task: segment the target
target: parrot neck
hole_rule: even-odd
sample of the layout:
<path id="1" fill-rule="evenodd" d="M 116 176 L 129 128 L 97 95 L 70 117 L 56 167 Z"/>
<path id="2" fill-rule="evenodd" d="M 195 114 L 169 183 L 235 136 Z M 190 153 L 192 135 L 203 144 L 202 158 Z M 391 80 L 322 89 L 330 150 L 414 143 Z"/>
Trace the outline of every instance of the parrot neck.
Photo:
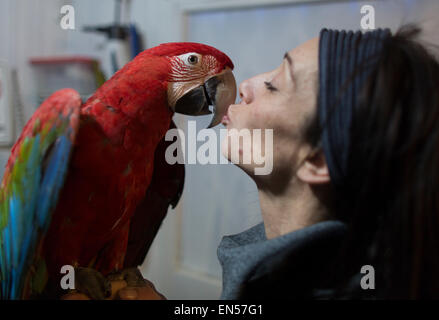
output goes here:
<path id="1" fill-rule="evenodd" d="M 136 151 L 141 157 L 143 153 L 150 153 L 150 150 L 154 150 L 169 128 L 173 113 L 167 106 L 166 97 L 163 99 L 154 99 L 152 102 L 144 97 L 127 98 L 127 95 L 108 94 L 104 96 L 98 91 L 96 94 L 87 100 L 82 109 L 82 113 L 93 117 L 99 124 L 107 137 L 113 144 L 123 146 L 124 150 Z M 147 103 L 140 103 L 140 101 L 150 101 Z"/>
<path id="2" fill-rule="evenodd" d="M 92 97 L 87 100 L 83 107 L 83 113 L 88 113 L 93 116 L 105 132 L 109 139 L 116 143 L 123 143 L 124 147 L 140 145 L 148 145 L 155 150 L 155 146 L 165 134 L 169 127 L 173 113 L 168 106 L 167 99 L 167 83 L 166 79 L 170 67 L 166 58 L 141 55 L 127 64 L 100 87 Z M 148 73 L 143 72 L 148 69 Z"/>

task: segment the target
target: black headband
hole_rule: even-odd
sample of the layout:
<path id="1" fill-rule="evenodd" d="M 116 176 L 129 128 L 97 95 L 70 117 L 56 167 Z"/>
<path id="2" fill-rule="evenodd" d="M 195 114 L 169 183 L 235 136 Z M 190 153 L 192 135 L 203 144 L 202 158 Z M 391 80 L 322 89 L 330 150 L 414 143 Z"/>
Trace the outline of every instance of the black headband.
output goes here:
<path id="1" fill-rule="evenodd" d="M 357 97 L 367 77 L 376 65 L 383 46 L 383 41 L 390 36 L 390 29 L 378 29 L 367 33 L 348 31 L 341 31 L 322 29 L 320 33 L 319 54 L 319 87 L 318 110 L 322 132 L 322 145 L 332 183 L 336 186 L 342 186 L 347 169 L 347 157 L 349 153 L 350 137 L 350 129 L 352 118 L 352 111 L 355 106 Z"/>

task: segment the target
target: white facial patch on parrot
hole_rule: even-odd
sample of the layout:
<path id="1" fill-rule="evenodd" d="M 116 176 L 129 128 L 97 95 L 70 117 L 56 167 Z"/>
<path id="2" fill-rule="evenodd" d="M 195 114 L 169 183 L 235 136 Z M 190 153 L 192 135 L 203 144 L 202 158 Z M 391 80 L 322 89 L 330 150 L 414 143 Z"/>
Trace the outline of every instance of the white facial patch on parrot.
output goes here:
<path id="1" fill-rule="evenodd" d="M 204 61 L 202 55 L 194 52 L 190 52 L 174 57 L 171 61 L 171 75 L 168 87 L 168 103 L 171 108 L 173 108 L 178 100 L 187 93 L 201 85 L 203 85 L 207 78 L 214 74 L 213 61 L 213 57 L 209 56 L 204 57 Z"/>

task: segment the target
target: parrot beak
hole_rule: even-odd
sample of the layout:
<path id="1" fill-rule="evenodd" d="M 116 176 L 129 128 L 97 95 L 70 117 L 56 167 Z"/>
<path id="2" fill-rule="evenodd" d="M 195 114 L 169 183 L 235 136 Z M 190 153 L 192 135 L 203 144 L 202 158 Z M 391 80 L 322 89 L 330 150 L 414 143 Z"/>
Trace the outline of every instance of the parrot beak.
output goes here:
<path id="1" fill-rule="evenodd" d="M 226 68 L 220 73 L 208 79 L 201 85 L 191 90 L 181 97 L 175 104 L 174 111 L 183 114 L 195 116 L 200 115 L 205 115 L 213 113 L 207 108 L 212 104 L 214 117 L 208 127 L 209 128 L 214 127 L 220 123 L 224 115 L 226 115 L 228 107 L 235 102 L 236 94 L 237 90 L 235 78 L 230 68 Z"/>

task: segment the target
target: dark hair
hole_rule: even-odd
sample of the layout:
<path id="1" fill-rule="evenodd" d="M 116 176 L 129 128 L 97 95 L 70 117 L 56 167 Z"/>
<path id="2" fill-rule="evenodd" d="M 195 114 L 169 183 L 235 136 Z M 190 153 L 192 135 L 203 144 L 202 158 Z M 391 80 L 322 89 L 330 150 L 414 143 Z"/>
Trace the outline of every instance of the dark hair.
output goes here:
<path id="1" fill-rule="evenodd" d="M 349 280 L 360 271 L 361 266 L 368 264 L 374 266 L 376 288 L 372 293 L 375 298 L 439 298 L 439 64 L 431 53 L 416 39 L 421 30 L 414 26 L 405 26 L 386 40 L 376 67 L 370 74 L 358 98 L 354 109 L 350 135 L 351 141 L 346 180 L 343 187 L 335 190 L 336 206 L 332 215 L 348 224 L 349 231 L 336 263 L 334 274 L 340 296 L 360 297 L 361 291 L 350 291 Z M 309 125 L 306 136 L 313 145 L 319 145 L 318 135 L 322 133 L 315 119 Z"/>

